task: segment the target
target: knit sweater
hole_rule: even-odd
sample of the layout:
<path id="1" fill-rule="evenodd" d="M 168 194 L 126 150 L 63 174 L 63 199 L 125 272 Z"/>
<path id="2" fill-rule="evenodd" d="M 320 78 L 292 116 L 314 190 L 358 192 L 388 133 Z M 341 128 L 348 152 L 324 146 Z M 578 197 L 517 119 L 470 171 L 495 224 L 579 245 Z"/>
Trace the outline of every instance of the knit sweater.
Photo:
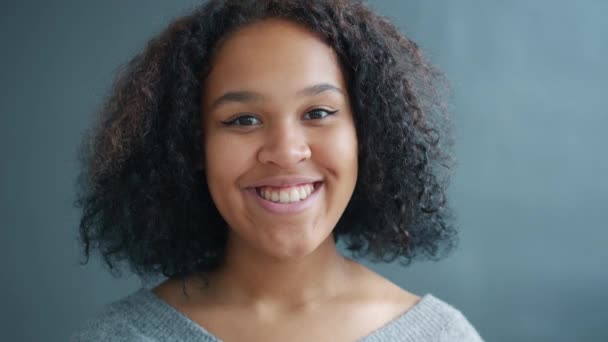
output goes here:
<path id="1" fill-rule="evenodd" d="M 221 342 L 221 339 L 213 335 L 201 326 L 180 313 L 149 290 L 143 288 L 121 300 L 108 305 L 95 317 L 87 322 L 84 328 L 72 336 L 71 341 L 112 341 L 116 342 L 129 341 L 141 342 L 164 341 L 182 341 Z M 376 342 L 443 341 L 458 342 L 463 341 L 477 342 L 482 340 L 474 328 L 458 310 L 428 293 L 412 308 L 361 339 L 357 342 Z"/>

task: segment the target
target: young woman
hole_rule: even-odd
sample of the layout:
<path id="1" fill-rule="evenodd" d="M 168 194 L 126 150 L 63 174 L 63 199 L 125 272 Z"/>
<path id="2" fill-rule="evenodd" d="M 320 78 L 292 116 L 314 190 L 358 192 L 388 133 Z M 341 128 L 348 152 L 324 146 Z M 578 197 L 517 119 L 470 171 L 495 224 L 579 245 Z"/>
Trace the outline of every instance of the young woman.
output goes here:
<path id="1" fill-rule="evenodd" d="M 341 240 L 355 256 L 407 264 L 416 257 L 439 258 L 452 247 L 455 236 L 445 197 L 449 157 L 445 149 L 445 116 L 439 105 L 440 77 L 423 59 L 416 45 L 397 31 L 394 26 L 358 1 L 335 0 L 211 1 L 174 23 L 134 58 L 118 80 L 97 124 L 85 137 L 82 152 L 84 164 L 78 204 L 82 207 L 81 236 L 87 258 L 94 248 L 100 252 L 112 269 L 125 260 L 138 275 L 162 274 L 168 278 L 153 289 L 143 289 L 110 305 L 75 336 L 73 340 L 154 341 L 480 341 L 479 335 L 459 311 L 428 293 L 420 298 L 340 253 L 335 244 Z"/>

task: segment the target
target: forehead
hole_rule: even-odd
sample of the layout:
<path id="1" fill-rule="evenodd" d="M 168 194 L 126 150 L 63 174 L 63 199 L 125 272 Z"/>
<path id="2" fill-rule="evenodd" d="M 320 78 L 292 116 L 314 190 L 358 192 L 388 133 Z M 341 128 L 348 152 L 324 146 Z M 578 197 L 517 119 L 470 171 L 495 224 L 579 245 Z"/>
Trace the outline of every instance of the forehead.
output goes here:
<path id="1" fill-rule="evenodd" d="M 344 78 L 335 51 L 316 35 L 300 25 L 282 19 L 267 19 L 245 27 L 233 33 L 218 46 L 213 59 L 210 72 L 204 83 L 205 85 L 204 98 L 211 100 L 229 91 L 246 90 L 256 91 L 270 97 L 279 96 L 289 96 L 304 88 L 321 83 L 329 83 L 345 89 Z"/>

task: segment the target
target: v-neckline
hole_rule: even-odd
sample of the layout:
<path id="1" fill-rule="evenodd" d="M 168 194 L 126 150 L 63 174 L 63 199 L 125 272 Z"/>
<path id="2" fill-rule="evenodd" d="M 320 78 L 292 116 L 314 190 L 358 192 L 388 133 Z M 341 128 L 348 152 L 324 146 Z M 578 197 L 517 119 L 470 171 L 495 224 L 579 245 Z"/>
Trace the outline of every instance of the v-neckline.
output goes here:
<path id="1" fill-rule="evenodd" d="M 186 330 L 182 330 L 189 335 L 199 335 L 198 338 L 203 338 L 203 341 L 210 342 L 223 342 L 223 340 L 210 332 L 202 325 L 194 321 L 161 298 L 149 289 L 143 288 L 134 294 L 143 298 L 142 301 L 151 304 L 146 306 L 145 310 L 152 310 L 153 316 L 158 318 L 159 322 L 154 322 L 159 329 L 161 324 L 166 324 L 167 320 L 177 323 L 176 328 Z M 415 319 L 416 313 L 424 309 L 434 298 L 431 294 L 425 294 L 416 304 L 378 328 L 368 334 L 357 339 L 356 342 L 363 342 L 375 340 L 380 335 L 386 331 L 396 328 L 405 324 L 408 320 Z"/>

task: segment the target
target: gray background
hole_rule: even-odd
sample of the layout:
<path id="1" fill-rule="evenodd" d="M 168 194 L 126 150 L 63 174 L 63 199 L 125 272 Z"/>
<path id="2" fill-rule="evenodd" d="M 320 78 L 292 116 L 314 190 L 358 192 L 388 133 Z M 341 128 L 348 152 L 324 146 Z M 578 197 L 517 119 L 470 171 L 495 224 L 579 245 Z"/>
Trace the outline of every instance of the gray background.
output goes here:
<path id="1" fill-rule="evenodd" d="M 487 341 L 608 341 L 608 275 L 604 266 L 608 256 L 608 204 L 608 161 L 606 157 L 608 54 L 608 2 L 601 0 L 573 1 L 538 0 L 370 1 L 377 10 L 390 17 L 425 49 L 428 55 L 447 75 L 453 85 L 453 110 L 456 120 L 459 167 L 452 184 L 451 199 L 458 214 L 462 233 L 460 248 L 452 257 L 439 263 L 425 262 L 404 269 L 391 265 L 372 265 L 377 271 L 417 294 L 430 292 L 460 308 Z M 135 277 L 112 278 L 97 260 L 82 268 L 76 237 L 79 214 L 73 206 L 73 182 L 76 175 L 75 150 L 82 130 L 89 125 L 111 82 L 113 72 L 171 20 L 191 8 L 196 1 L 3 1 L 0 10 L 0 151 L 1 155 L 0 182 L 0 329 L 2 341 L 63 341 L 103 304 L 122 297 L 141 285 Z"/>

